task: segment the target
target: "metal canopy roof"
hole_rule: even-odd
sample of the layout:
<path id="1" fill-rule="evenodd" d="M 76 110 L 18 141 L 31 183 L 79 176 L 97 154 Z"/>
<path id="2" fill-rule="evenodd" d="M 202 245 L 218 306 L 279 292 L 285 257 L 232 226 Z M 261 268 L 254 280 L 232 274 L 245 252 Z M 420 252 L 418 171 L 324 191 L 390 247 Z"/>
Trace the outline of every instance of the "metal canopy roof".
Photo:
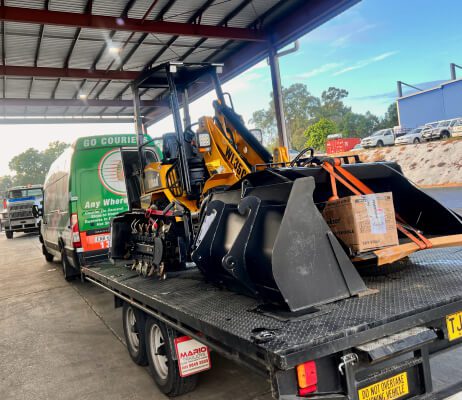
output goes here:
<path id="1" fill-rule="evenodd" d="M 71 0 L 1 0 L 0 11 L 1 36 L 0 53 L 0 123 L 49 122 L 130 122 L 134 119 L 130 86 L 143 70 L 167 61 L 196 62 L 224 62 L 223 82 L 230 79 L 266 57 L 270 46 L 279 49 L 351 6 L 360 0 Z M 165 115 L 166 104 L 160 88 L 150 88 L 142 90 L 142 113 L 154 121 Z M 190 94 L 191 100 L 207 92 L 208 86 L 198 84 Z"/>

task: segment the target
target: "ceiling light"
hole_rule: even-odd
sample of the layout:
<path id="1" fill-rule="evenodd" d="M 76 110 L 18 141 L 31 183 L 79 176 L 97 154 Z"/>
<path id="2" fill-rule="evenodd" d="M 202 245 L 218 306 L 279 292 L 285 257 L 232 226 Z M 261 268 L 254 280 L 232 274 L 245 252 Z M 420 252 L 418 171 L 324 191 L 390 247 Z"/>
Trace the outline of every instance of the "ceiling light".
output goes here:
<path id="1" fill-rule="evenodd" d="M 80 94 L 79 97 L 82 101 L 83 100 L 87 99 L 87 95 L 85 94 Z"/>
<path id="2" fill-rule="evenodd" d="M 117 55 L 121 52 L 121 48 L 116 46 L 113 46 L 109 47 L 109 53 L 116 55 Z"/>

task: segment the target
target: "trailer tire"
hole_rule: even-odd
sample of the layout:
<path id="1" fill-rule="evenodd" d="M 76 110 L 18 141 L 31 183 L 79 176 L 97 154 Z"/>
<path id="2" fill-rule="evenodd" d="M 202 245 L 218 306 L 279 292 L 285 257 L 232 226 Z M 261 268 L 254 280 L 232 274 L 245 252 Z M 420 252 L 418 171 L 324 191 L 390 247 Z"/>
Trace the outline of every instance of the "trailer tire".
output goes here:
<path id="1" fill-rule="evenodd" d="M 360 267 L 358 270 L 361 275 L 366 276 L 382 276 L 400 272 L 406 269 L 411 264 L 406 256 L 405 258 L 393 263 L 380 266 L 370 266 Z"/>
<path id="2" fill-rule="evenodd" d="M 5 234 L 7 239 L 13 239 L 14 232 L 9 230 L 5 230 Z"/>
<path id="3" fill-rule="evenodd" d="M 146 318 L 144 313 L 138 309 L 125 302 L 124 301 L 122 314 L 123 322 L 123 327 L 128 353 L 135 364 L 142 366 L 148 366 L 148 361 L 146 353 L 146 336 L 145 334 Z"/>
<path id="4" fill-rule="evenodd" d="M 195 389 L 198 379 L 197 374 L 182 378 L 180 375 L 177 363 L 174 359 L 173 355 L 175 350 L 172 346 L 172 340 L 169 339 L 169 331 L 165 324 L 152 318 L 148 318 L 146 324 L 146 349 L 149 362 L 149 369 L 153 378 L 161 392 L 170 397 L 175 397 L 190 392 Z M 159 348 L 163 354 L 159 355 Z"/>
<path id="5" fill-rule="evenodd" d="M 74 279 L 76 277 L 76 273 L 74 272 L 73 268 L 70 264 L 66 254 L 65 255 L 65 250 L 63 247 L 61 250 L 61 262 L 63 274 L 66 281 L 70 281 Z"/>

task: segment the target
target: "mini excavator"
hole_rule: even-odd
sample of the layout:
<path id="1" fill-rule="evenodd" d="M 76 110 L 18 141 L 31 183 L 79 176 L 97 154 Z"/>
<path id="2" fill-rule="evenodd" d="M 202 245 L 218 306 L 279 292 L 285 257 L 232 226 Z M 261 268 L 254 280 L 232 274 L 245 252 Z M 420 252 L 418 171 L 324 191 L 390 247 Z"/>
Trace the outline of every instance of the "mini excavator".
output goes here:
<path id="1" fill-rule="evenodd" d="M 156 150 L 151 142 L 143 143 L 143 131 L 138 129 L 138 147 L 141 166 L 139 180 L 141 187 L 140 207 L 115 217 L 111 226 L 111 258 L 129 260 L 131 267 L 146 277 L 157 276 L 161 278 L 195 266 L 200 269 L 206 280 L 283 307 L 291 312 L 307 312 L 317 306 L 369 292 L 360 274 L 361 267 L 380 268 L 402 259 L 417 251 L 432 247 L 462 245 L 462 218 L 420 190 L 404 177 L 398 164 L 391 162 L 363 163 L 357 158 L 344 157 L 336 158 L 316 156 L 313 149 L 304 149 L 294 160 L 289 160 L 287 147 L 278 147 L 272 155 L 245 125 L 242 118 L 236 113 L 230 96 L 222 90 L 219 79 L 222 65 L 198 63 L 167 63 L 146 71 L 135 84 L 137 88 L 149 88 L 162 91 L 168 98 L 176 132 L 162 136 L 162 151 Z M 333 198 L 392 191 L 400 245 L 355 255 L 337 239 L 322 216 L 323 206 Z M 212 85 L 216 94 L 213 117 L 202 116 L 196 124 L 190 122 L 187 92 L 197 84 L 206 81 Z M 180 94 L 184 113 L 184 127 L 180 111 Z"/>

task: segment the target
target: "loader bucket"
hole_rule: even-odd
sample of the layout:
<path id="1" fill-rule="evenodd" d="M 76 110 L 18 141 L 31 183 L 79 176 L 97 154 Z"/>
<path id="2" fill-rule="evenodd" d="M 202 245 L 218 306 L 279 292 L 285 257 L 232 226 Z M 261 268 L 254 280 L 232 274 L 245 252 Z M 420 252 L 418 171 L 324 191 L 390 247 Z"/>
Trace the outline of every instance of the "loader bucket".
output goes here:
<path id="1" fill-rule="evenodd" d="M 226 285 L 233 290 L 287 306 L 291 311 L 309 311 L 317 306 L 366 292 L 367 288 L 351 260 L 322 217 L 321 212 L 332 193 L 329 174 L 319 166 L 306 167 L 274 168 L 250 174 L 228 190 L 213 194 L 206 207 L 192 255 L 194 261 L 208 280 Z M 429 235 L 449 235 L 462 233 L 462 221 L 457 215 L 417 188 L 402 175 L 400 167 L 395 163 L 360 163 L 342 166 L 376 192 L 392 192 L 396 212 L 407 223 Z M 340 197 L 353 194 L 340 183 L 337 188 Z"/>
<path id="2" fill-rule="evenodd" d="M 249 188 L 240 202 L 240 191 L 226 192 L 216 196 L 208 205 L 192 258 L 208 279 L 225 283 L 232 288 L 240 289 L 255 296 L 260 296 L 270 301 L 286 304 L 291 311 L 308 310 L 316 306 L 352 296 L 368 290 L 360 276 L 323 219 L 313 201 L 314 181 L 313 177 L 305 177 L 292 182 Z"/>

